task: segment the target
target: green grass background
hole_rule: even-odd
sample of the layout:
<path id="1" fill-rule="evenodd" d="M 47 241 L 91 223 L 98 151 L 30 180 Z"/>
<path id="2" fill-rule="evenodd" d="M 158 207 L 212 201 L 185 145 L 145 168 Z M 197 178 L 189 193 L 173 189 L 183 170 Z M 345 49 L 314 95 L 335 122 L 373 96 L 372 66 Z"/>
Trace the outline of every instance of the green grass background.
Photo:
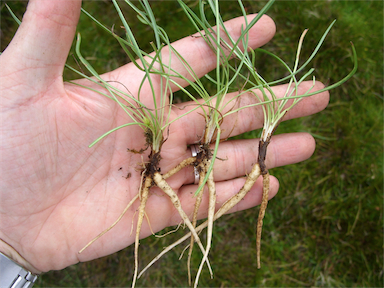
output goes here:
<path id="1" fill-rule="evenodd" d="M 304 29 L 308 28 L 302 59 L 310 53 L 316 42 L 333 19 L 337 21 L 313 63 L 317 78 L 325 83 L 335 83 L 352 69 L 350 41 L 356 46 L 359 64 L 358 72 L 346 84 L 332 91 L 330 103 L 326 110 L 315 115 L 282 123 L 276 133 L 303 131 L 312 133 L 318 143 L 315 154 L 308 160 L 298 164 L 272 169 L 270 173 L 280 178 L 280 190 L 276 197 L 269 203 L 264 222 L 262 241 L 262 269 L 256 269 L 256 222 L 258 214 L 258 207 L 226 216 L 216 222 L 211 257 L 215 278 L 211 280 L 206 270 L 201 277 L 200 287 L 294 287 L 298 286 L 335 287 L 383 287 L 383 1 L 327 1 L 277 1 L 268 13 L 276 21 L 277 33 L 273 40 L 264 47 L 288 61 L 294 57 L 298 38 Z M 133 247 L 129 247 L 117 253 L 94 261 L 71 266 L 61 271 L 51 271 L 39 278 L 36 287 L 117 287 L 130 286 L 133 272 Z M 82 14 L 78 30 L 83 37 L 82 52 L 100 73 L 116 68 L 129 61 L 118 44 Z M 181 248 L 171 252 L 154 265 L 138 282 L 138 287 L 176 287 L 187 286 L 186 259 L 178 260 Z M 174 1 L 153 1 L 152 6 L 161 26 L 165 28 L 172 40 L 176 40 L 195 32 Z M 85 1 L 83 7 L 107 26 L 121 26 L 111 1 Z M 146 263 L 167 245 L 180 237 L 182 231 L 163 238 L 149 237 L 141 242 L 140 250 L 141 263 Z M 5 49 L 17 27 L 1 2 L 1 52 Z M 131 12 L 127 11 L 127 17 L 143 47 L 149 51 L 152 34 L 138 22 Z M 228 19 L 241 15 L 236 1 L 220 1 L 223 19 Z M 273 78 L 281 75 L 282 71 L 275 63 L 260 60 L 258 69 Z M 267 1 L 243 1 L 249 13 L 257 12 Z M 20 18 L 23 13 L 27 2 L 7 2 Z M 258 137 L 259 130 L 241 136 L 245 138 Z M 197 266 L 200 260 L 200 254 L 195 252 L 193 266 Z M 67 60 L 72 66 L 78 67 L 71 54 Z M 70 80 L 74 75 L 66 72 L 65 77 Z"/>

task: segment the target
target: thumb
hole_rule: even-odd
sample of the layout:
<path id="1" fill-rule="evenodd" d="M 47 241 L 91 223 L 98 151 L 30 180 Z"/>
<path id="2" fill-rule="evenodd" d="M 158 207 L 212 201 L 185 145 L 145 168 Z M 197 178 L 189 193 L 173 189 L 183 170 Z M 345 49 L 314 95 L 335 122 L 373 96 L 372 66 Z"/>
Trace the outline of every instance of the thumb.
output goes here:
<path id="1" fill-rule="evenodd" d="M 48 82 L 56 81 L 59 76 L 62 80 L 63 69 L 73 40 L 80 13 L 81 0 L 30 0 L 22 22 L 13 39 L 0 58 L 0 67 L 2 67 L 0 77 L 9 76 L 23 84 L 38 90 L 47 86 Z"/>

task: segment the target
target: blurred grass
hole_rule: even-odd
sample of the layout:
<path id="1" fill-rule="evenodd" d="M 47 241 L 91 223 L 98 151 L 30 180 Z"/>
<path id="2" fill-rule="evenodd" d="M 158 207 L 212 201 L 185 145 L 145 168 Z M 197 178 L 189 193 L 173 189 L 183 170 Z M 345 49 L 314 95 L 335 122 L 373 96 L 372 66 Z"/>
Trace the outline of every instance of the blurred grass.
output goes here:
<path id="1" fill-rule="evenodd" d="M 348 73 L 352 67 L 350 41 L 355 44 L 359 59 L 359 69 L 353 78 L 341 87 L 331 91 L 331 101 L 326 110 L 316 115 L 282 123 L 276 133 L 303 131 L 312 133 L 318 143 L 314 156 L 302 163 L 273 169 L 271 173 L 278 177 L 280 184 L 279 194 L 269 203 L 264 223 L 262 246 L 262 267 L 260 271 L 256 267 L 255 231 L 258 207 L 226 216 L 216 223 L 211 256 L 211 261 L 214 271 L 214 279 L 210 279 L 208 273 L 204 273 L 199 287 L 279 287 L 283 286 L 362 287 L 383 287 L 383 5 L 383 1 L 277 1 L 268 13 L 276 21 L 277 33 L 273 40 L 264 47 L 286 60 L 292 59 L 293 63 L 298 37 L 305 28 L 310 28 L 304 44 L 303 59 L 309 54 L 323 32 L 333 19 L 338 19 L 313 63 L 317 78 L 324 83 L 333 83 Z M 133 246 L 122 251 L 100 259 L 44 274 L 38 281 L 36 287 L 121 287 L 130 285 L 133 269 Z M 82 49 L 99 73 L 115 69 L 128 61 L 118 44 L 82 14 L 78 29 L 83 38 Z M 139 281 L 137 285 L 147 287 L 178 287 L 187 285 L 186 259 L 178 260 L 181 248 L 171 252 L 155 265 Z M 177 40 L 194 32 L 174 1 L 157 1 L 152 3 L 154 12 L 172 40 Z M 111 27 L 121 26 L 110 1 L 85 1 L 83 7 L 103 23 Z M 179 232 L 163 238 L 149 237 L 141 242 L 141 263 L 147 263 L 165 246 L 178 238 L 183 233 Z M 1 52 L 5 49 L 17 28 L 1 3 Z M 136 36 L 149 52 L 152 35 L 127 11 Z M 258 70 L 272 78 L 281 75 L 281 67 L 270 61 L 259 59 Z M 223 19 L 229 19 L 240 15 L 236 1 L 221 1 Z M 267 1 L 244 1 L 248 13 L 257 12 Z M 20 18 L 25 10 L 25 1 L 8 2 Z M 258 137 L 258 130 L 241 136 L 245 138 Z M 195 253 L 193 266 L 198 266 L 200 254 Z M 71 54 L 68 59 L 71 65 L 78 67 Z M 66 72 L 65 77 L 70 80 L 74 75 Z"/>

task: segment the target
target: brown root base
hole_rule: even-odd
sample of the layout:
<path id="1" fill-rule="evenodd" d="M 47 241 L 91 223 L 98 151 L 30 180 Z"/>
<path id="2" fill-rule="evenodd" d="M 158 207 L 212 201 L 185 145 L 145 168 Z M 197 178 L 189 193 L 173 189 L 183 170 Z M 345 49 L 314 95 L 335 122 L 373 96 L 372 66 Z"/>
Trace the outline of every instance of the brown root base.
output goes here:
<path id="1" fill-rule="evenodd" d="M 259 146 L 258 163 L 260 167 L 261 173 L 261 175 L 268 173 L 268 170 L 265 164 L 266 155 L 267 151 L 267 148 L 270 142 L 269 140 L 265 141 L 261 140 L 260 139 Z"/>

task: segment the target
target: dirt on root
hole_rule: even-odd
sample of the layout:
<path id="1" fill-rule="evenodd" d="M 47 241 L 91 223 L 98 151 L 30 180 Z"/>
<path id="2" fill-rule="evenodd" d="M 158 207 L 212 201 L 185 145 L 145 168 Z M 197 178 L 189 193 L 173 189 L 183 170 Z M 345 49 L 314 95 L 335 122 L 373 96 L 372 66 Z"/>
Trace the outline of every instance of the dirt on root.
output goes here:
<path id="1" fill-rule="evenodd" d="M 213 156 L 212 149 L 209 148 L 209 144 L 199 144 L 199 150 L 196 156 L 196 160 L 195 160 L 194 164 L 193 164 L 199 173 L 202 172 L 203 166 L 202 164 L 204 160 L 210 160 L 212 157 Z"/>

